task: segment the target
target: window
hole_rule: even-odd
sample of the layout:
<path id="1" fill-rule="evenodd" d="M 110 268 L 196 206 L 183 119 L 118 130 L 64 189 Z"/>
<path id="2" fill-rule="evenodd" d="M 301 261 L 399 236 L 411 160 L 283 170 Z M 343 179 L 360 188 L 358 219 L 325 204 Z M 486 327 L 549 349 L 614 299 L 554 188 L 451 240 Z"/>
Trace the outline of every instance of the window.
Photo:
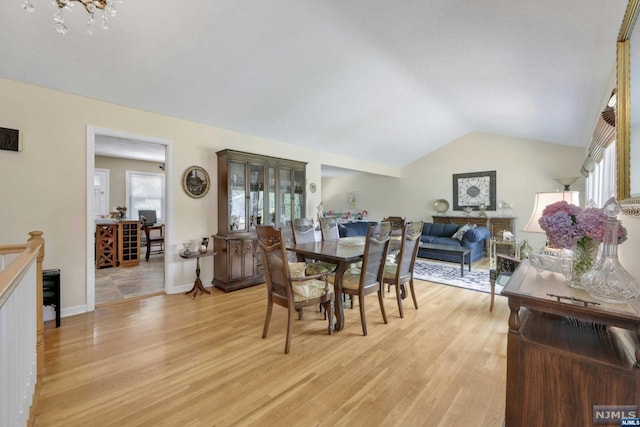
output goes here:
<path id="1" fill-rule="evenodd" d="M 599 208 L 603 207 L 605 202 L 611 197 L 616 195 L 616 145 L 615 141 L 604 148 L 604 154 L 601 161 L 595 164 L 593 171 L 589 173 L 586 182 L 586 193 L 585 204 L 592 200 Z"/>
<path id="2" fill-rule="evenodd" d="M 127 212 L 129 219 L 138 219 L 138 211 L 142 209 L 156 210 L 157 221 L 164 221 L 164 217 L 165 203 L 164 199 L 165 195 L 165 178 L 164 174 L 149 173 L 130 171 L 126 171 L 126 195 L 128 211 Z"/>

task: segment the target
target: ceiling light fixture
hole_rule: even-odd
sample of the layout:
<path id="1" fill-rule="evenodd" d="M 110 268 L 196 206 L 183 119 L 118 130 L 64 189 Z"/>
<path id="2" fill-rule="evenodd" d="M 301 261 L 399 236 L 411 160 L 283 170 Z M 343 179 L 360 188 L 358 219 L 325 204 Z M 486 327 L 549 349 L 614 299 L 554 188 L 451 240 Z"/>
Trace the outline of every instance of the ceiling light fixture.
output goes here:
<path id="1" fill-rule="evenodd" d="M 116 7 L 116 0 L 55 0 L 53 4 L 57 5 L 58 9 L 54 14 L 54 21 L 56 24 L 56 31 L 61 34 L 65 34 L 68 29 L 64 22 L 64 14 L 65 10 L 72 10 L 75 3 L 80 3 L 88 14 L 87 29 L 88 35 L 93 33 L 92 27 L 95 20 L 95 14 L 98 9 L 103 11 L 101 21 L 101 27 L 106 30 L 108 27 L 108 15 L 115 16 L 117 12 Z M 28 12 L 31 13 L 35 11 L 35 7 L 31 0 L 24 0 L 22 7 Z"/>

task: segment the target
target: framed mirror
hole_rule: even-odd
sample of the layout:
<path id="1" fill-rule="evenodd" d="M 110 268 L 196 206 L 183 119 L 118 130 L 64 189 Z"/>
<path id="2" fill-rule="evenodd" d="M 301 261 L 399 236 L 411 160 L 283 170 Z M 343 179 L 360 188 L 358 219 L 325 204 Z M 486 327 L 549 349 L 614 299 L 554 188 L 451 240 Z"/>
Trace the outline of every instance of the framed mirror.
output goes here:
<path id="1" fill-rule="evenodd" d="M 619 33 L 617 47 L 617 107 L 616 111 L 617 175 L 617 197 L 623 206 L 623 212 L 628 215 L 640 216 L 640 27 L 634 31 L 640 9 L 639 5 L 640 0 L 630 0 Z M 635 115 L 632 109 L 635 104 L 636 108 Z"/>

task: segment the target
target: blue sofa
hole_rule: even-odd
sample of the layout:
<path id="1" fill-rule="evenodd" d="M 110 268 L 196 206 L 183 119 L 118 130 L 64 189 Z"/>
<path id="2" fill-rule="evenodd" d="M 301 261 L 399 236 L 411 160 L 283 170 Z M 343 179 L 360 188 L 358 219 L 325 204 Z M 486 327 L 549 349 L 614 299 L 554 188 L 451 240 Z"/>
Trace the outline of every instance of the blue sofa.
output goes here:
<path id="1" fill-rule="evenodd" d="M 455 224 L 444 224 L 424 223 L 421 239 L 421 242 L 427 243 L 456 246 L 463 246 L 471 249 L 471 262 L 474 262 L 485 256 L 485 240 L 490 238 L 491 234 L 488 228 L 483 226 L 477 226 L 466 231 L 461 240 L 452 237 L 463 225 Z M 427 249 L 419 249 L 418 257 L 425 258 L 435 259 L 443 261 L 459 262 L 458 254 L 436 253 Z"/>
<path id="2" fill-rule="evenodd" d="M 365 236 L 367 235 L 368 229 L 371 225 L 377 224 L 377 222 L 357 221 L 349 222 L 340 223 L 338 228 L 340 237 Z"/>

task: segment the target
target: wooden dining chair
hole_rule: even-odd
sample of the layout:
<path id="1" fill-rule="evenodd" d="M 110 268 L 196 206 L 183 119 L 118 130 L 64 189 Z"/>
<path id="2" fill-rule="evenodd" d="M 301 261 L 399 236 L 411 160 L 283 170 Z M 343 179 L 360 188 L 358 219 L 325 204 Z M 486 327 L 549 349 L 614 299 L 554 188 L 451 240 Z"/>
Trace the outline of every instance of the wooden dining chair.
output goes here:
<path id="1" fill-rule="evenodd" d="M 156 224 L 157 218 L 155 210 L 139 210 L 139 216 L 145 236 L 146 248 L 145 260 L 148 262 L 152 252 L 156 254 L 164 253 L 164 224 Z"/>
<path id="2" fill-rule="evenodd" d="M 340 238 L 339 231 L 339 226 L 337 220 L 334 218 L 320 218 L 320 223 L 322 240 L 336 240 Z"/>
<path id="3" fill-rule="evenodd" d="M 276 229 L 272 226 L 256 226 L 268 294 L 267 309 L 262 338 L 266 338 L 268 331 L 274 303 L 287 309 L 288 313 L 287 330 L 285 348 L 285 354 L 289 353 L 292 333 L 294 313 L 306 306 L 322 304 L 328 319 L 328 332 L 330 336 L 333 331 L 333 313 L 334 308 L 333 289 L 329 285 L 326 273 L 313 276 L 305 276 L 304 270 L 290 269 L 290 264 L 287 260 L 287 251 L 284 244 L 282 230 Z"/>
<path id="4" fill-rule="evenodd" d="M 313 221 L 306 218 L 297 218 L 292 221 L 291 224 L 293 239 L 293 244 L 304 243 L 312 243 L 316 241 Z M 302 261 L 308 263 L 305 272 L 308 275 L 313 275 L 332 272 L 336 269 L 337 265 L 336 264 L 310 259 L 306 259 L 302 256 L 298 254 L 298 261 Z"/>
<path id="5" fill-rule="evenodd" d="M 405 224 L 405 218 L 398 216 L 389 216 L 384 218 L 383 218 L 382 222 L 390 222 L 391 224 L 392 230 L 392 234 L 400 234 L 402 231 L 402 229 Z"/>
<path id="6" fill-rule="evenodd" d="M 353 300 L 357 295 L 359 303 L 363 335 L 367 336 L 367 331 L 365 309 L 365 296 L 372 293 L 377 292 L 380 308 L 385 325 L 387 322 L 383 299 L 383 279 L 384 267 L 388 250 L 391 232 L 391 224 L 387 222 L 381 222 L 374 226 L 369 228 L 366 238 L 361 268 L 353 267 L 345 271 L 342 278 L 342 289 L 343 293 L 350 295 Z M 329 281 L 333 282 L 336 278 L 329 276 Z"/>
<path id="7" fill-rule="evenodd" d="M 413 274 L 415 263 L 419 247 L 423 224 L 423 221 L 417 221 L 406 224 L 402 227 L 401 239 L 402 239 L 399 252 L 395 258 L 395 262 L 388 262 L 385 264 L 383 282 L 396 287 L 396 296 L 400 317 L 404 317 L 402 301 L 406 296 L 407 292 L 406 287 L 408 283 L 410 289 L 415 309 L 419 309 L 414 289 Z"/>

